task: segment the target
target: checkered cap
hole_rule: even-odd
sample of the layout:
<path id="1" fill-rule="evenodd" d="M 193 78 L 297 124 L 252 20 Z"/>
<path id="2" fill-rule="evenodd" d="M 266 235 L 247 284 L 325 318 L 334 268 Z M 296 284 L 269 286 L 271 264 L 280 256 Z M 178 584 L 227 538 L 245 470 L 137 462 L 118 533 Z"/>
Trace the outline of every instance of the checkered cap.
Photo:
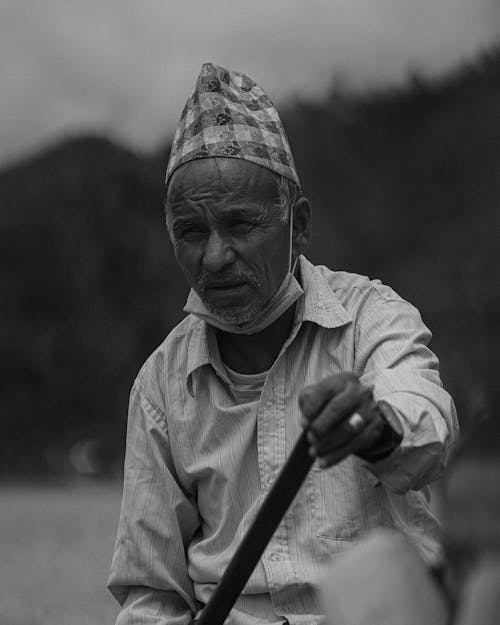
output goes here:
<path id="1" fill-rule="evenodd" d="M 288 178 L 300 186 L 292 154 L 284 128 L 273 104 L 266 94 L 254 81 L 244 74 L 228 70 L 210 63 L 204 63 L 193 92 L 187 101 L 180 118 L 172 146 L 166 173 L 166 185 L 175 170 L 182 164 L 199 158 L 222 157 L 240 158 L 254 162 Z"/>

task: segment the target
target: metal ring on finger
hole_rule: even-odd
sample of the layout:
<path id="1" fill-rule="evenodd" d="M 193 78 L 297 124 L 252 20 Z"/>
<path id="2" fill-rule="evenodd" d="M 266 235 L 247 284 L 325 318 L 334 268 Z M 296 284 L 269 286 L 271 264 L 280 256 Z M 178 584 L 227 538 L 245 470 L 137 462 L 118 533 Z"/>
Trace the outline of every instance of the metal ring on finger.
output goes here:
<path id="1" fill-rule="evenodd" d="M 357 412 L 354 412 L 349 418 L 347 422 L 351 428 L 354 432 L 358 432 L 362 430 L 365 425 L 365 421 L 363 417 Z"/>

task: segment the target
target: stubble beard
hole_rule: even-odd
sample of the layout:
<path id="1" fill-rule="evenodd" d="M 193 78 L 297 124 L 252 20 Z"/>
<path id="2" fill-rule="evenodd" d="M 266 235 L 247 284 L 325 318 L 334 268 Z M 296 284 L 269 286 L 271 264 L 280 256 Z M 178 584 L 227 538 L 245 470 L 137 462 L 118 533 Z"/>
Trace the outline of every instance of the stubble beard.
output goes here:
<path id="1" fill-rule="evenodd" d="M 227 282 L 237 279 L 244 279 L 251 285 L 255 294 L 247 305 L 237 306 L 229 304 L 215 305 L 208 300 L 206 293 L 210 284 L 215 279 L 211 276 L 201 276 L 197 283 L 197 292 L 207 308 L 209 312 L 222 322 L 238 326 L 254 321 L 263 309 L 265 304 L 262 297 L 262 287 L 261 283 L 255 276 L 246 274 L 243 275 L 239 274 L 237 276 L 233 275 L 226 278 Z M 224 280 L 219 281 L 224 282 Z"/>
<path id="2" fill-rule="evenodd" d="M 211 305 L 205 300 L 205 304 L 210 312 L 213 315 L 222 322 L 238 326 L 251 322 L 258 316 L 262 308 L 261 306 L 253 302 L 244 307 L 234 307 L 226 306 L 228 307 L 220 306 L 216 307 Z"/>

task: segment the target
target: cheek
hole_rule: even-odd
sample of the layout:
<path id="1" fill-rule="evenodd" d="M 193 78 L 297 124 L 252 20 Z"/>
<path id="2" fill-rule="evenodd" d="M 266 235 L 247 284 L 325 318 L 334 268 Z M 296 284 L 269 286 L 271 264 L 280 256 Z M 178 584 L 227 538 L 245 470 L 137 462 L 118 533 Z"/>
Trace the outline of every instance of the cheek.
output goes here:
<path id="1" fill-rule="evenodd" d="M 196 280 L 201 262 L 199 256 L 200 256 L 195 250 L 184 244 L 174 245 L 174 253 L 177 261 L 188 281 L 191 285 Z"/>
<path id="2" fill-rule="evenodd" d="M 277 233 L 276 235 L 270 243 L 267 250 L 266 259 L 268 265 L 274 273 L 285 273 L 288 267 L 289 251 L 289 238 L 287 230 Z"/>
<path id="3" fill-rule="evenodd" d="M 287 255 L 289 247 L 289 242 L 288 229 L 280 224 L 279 226 L 270 227 L 261 232 L 253 233 L 244 240 L 244 244 L 251 255 L 255 254 L 263 259 L 266 263 L 270 261 L 271 263 L 278 259 Z"/>
<path id="4" fill-rule="evenodd" d="M 267 289 L 270 293 L 276 291 L 284 277 L 288 268 L 289 250 L 288 239 L 285 233 L 279 232 L 263 238 L 256 242 L 255 245 L 247 245 L 244 256 L 247 262 L 264 282 L 267 286 Z"/>

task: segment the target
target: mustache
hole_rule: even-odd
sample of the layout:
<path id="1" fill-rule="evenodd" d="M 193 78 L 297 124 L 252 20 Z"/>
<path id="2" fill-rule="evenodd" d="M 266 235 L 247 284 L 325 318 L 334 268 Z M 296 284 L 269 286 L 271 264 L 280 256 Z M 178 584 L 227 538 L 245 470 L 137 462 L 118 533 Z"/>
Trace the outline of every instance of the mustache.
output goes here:
<path id="1" fill-rule="evenodd" d="M 242 271 L 236 272 L 209 273 L 202 273 L 199 277 L 197 281 L 198 288 L 202 291 L 215 287 L 222 287 L 233 284 L 245 282 L 255 287 L 260 287 L 260 282 L 253 273 Z"/>

